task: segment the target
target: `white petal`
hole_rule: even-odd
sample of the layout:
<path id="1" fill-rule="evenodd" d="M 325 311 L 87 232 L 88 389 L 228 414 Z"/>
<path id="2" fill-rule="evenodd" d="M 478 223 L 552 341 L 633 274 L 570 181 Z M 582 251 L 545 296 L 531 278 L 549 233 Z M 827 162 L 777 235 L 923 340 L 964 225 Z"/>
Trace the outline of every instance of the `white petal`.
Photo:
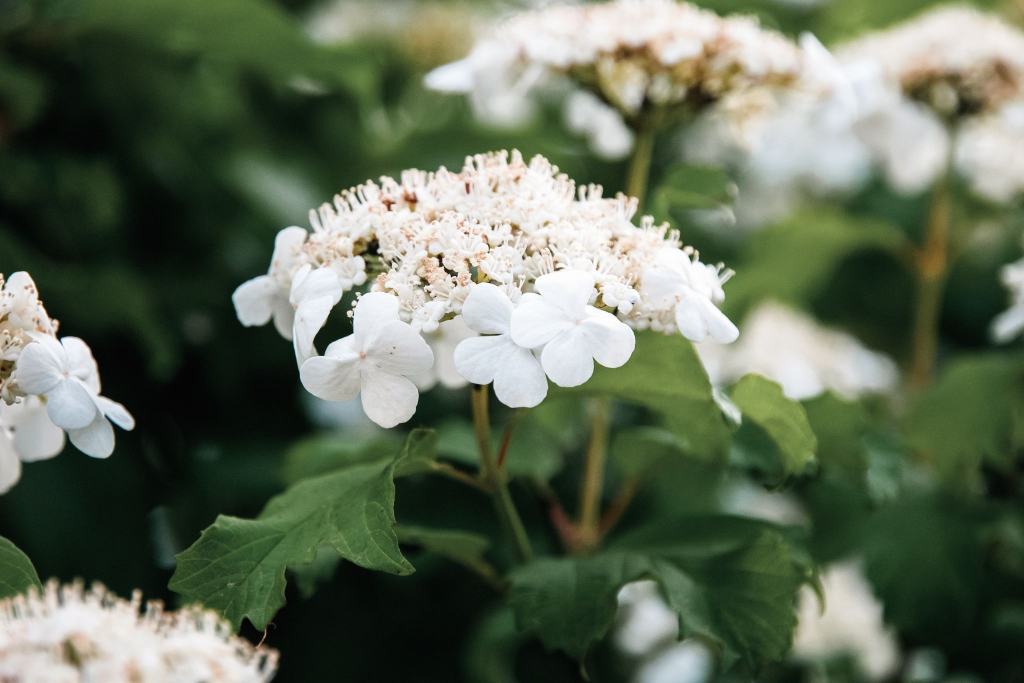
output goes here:
<path id="1" fill-rule="evenodd" d="M 301 365 L 300 378 L 303 385 L 311 394 L 325 400 L 340 402 L 352 400 L 358 395 L 360 388 L 360 366 L 364 365 L 358 355 L 353 354 L 339 357 L 323 356 L 310 358 Z"/>
<path id="2" fill-rule="evenodd" d="M 390 428 L 407 421 L 414 415 L 420 393 L 408 378 L 378 369 L 368 364 L 361 375 L 361 398 L 364 411 L 369 418 L 381 427 Z"/>
<path id="3" fill-rule="evenodd" d="M 519 348 L 505 335 L 493 336 L 477 337 L 465 340 L 459 344 L 454 353 L 454 363 L 459 374 L 469 382 L 480 385 L 490 384 L 494 380 L 500 366 L 509 350 Z"/>
<path id="4" fill-rule="evenodd" d="M 17 483 L 21 475 L 21 462 L 15 453 L 13 445 L 6 434 L 0 432 L 0 494 L 6 493 Z"/>
<path id="5" fill-rule="evenodd" d="M 530 350 L 516 346 L 509 339 L 509 345 L 514 347 L 514 352 L 503 357 L 494 380 L 494 389 L 497 399 L 506 406 L 514 408 L 525 407 L 534 407 L 542 402 L 547 394 L 548 388 L 547 379 L 540 362 Z"/>
<path id="6" fill-rule="evenodd" d="M 296 273 L 289 298 L 293 306 L 300 306 L 307 301 L 327 298 L 331 300 L 332 305 L 340 301 L 342 294 L 342 289 L 337 273 L 330 268 L 319 268 L 314 270 L 308 263 Z"/>
<path id="7" fill-rule="evenodd" d="M 561 270 L 541 276 L 534 282 L 534 289 L 547 301 L 557 306 L 573 317 L 578 317 L 582 316 L 584 308 L 589 302 L 594 293 L 595 282 L 593 276 L 586 272 L 574 270 Z"/>
<path id="8" fill-rule="evenodd" d="M 275 238 L 275 245 L 272 257 L 270 272 L 280 271 L 287 272 L 294 266 L 301 246 L 306 240 L 309 234 L 303 227 L 291 226 L 278 232 Z"/>
<path id="9" fill-rule="evenodd" d="M 88 426 L 78 429 L 68 429 L 68 438 L 76 448 L 85 454 L 95 458 L 107 458 L 112 454 L 115 442 L 113 429 L 110 422 L 97 410 L 96 417 Z"/>
<path id="10" fill-rule="evenodd" d="M 424 338 L 408 324 L 400 321 L 391 321 L 375 327 L 372 336 L 365 339 L 364 350 L 366 358 L 379 368 L 385 371 L 402 375 L 413 375 L 427 371 L 432 367 L 434 360 L 433 353 Z"/>
<path id="11" fill-rule="evenodd" d="M 133 417 L 122 404 L 102 396 L 100 396 L 95 399 L 97 406 L 104 415 L 117 426 L 126 431 L 130 431 L 134 429 L 135 425 L 135 421 Z"/>
<path id="12" fill-rule="evenodd" d="M 632 329 L 609 312 L 599 310 L 589 306 L 581 325 L 588 342 L 590 350 L 595 360 L 604 367 L 617 368 L 625 364 L 629 359 L 635 348 L 635 337 Z"/>
<path id="13" fill-rule="evenodd" d="M 657 305 L 662 306 L 666 303 L 675 301 L 682 295 L 682 291 L 686 285 L 685 280 L 681 273 L 668 268 L 656 267 L 648 270 L 644 273 L 641 283 L 642 291 Z"/>
<path id="14" fill-rule="evenodd" d="M 44 394 L 52 390 L 63 380 L 66 362 L 66 354 L 61 344 L 51 337 L 44 336 L 25 346 L 21 353 L 16 366 L 16 375 L 19 389 L 28 394 Z"/>
<path id="15" fill-rule="evenodd" d="M 994 318 L 991 324 L 991 333 L 993 340 L 997 343 L 1005 343 L 1011 340 L 1019 334 L 1024 328 L 1024 306 L 1016 306 L 1005 311 Z"/>
<path id="16" fill-rule="evenodd" d="M 239 286 L 232 295 L 232 300 L 239 320 L 245 327 L 261 326 L 270 321 L 273 310 L 275 298 L 287 300 L 278 284 L 267 275 L 262 275 L 248 281 Z"/>
<path id="17" fill-rule="evenodd" d="M 700 297 L 698 304 L 703 311 L 703 314 L 710 336 L 720 343 L 732 343 L 739 337 L 739 331 L 735 324 L 719 309 L 710 300 Z"/>
<path id="18" fill-rule="evenodd" d="M 687 287 L 675 309 L 675 319 L 680 332 L 685 337 L 695 342 L 700 342 L 706 339 L 709 332 L 702 308 L 697 300 L 699 296 L 690 292 Z"/>
<path id="19" fill-rule="evenodd" d="M 509 332 L 512 313 L 514 308 L 507 294 L 498 287 L 489 283 L 482 283 L 476 285 L 472 288 L 463 305 L 462 316 L 468 326 L 473 330 L 481 334 L 505 334 Z"/>
<path id="20" fill-rule="evenodd" d="M 511 321 L 511 335 L 514 342 L 521 347 L 530 348 L 537 348 L 547 343 L 556 336 L 574 326 L 574 322 L 564 310 L 544 300 L 532 300 L 522 303 L 514 310 Z"/>
<path id="21" fill-rule="evenodd" d="M 67 429 L 77 429 L 84 428 L 94 421 L 97 415 L 101 415 L 94 401 L 94 397 L 81 382 L 69 378 L 58 383 L 46 396 L 48 414 L 51 421 L 58 426 Z"/>
<path id="22" fill-rule="evenodd" d="M 9 406 L 0 406 L 3 413 L 0 417 L 0 424 L 4 425 L 11 432 L 14 450 L 22 461 L 31 462 L 50 458 L 60 453 L 63 448 L 65 440 L 64 431 L 50 420 L 45 406 L 39 398 L 32 396 L 25 399 L 22 403 Z"/>
<path id="23" fill-rule="evenodd" d="M 293 329 L 294 325 L 295 311 L 284 292 L 279 292 L 278 296 L 272 301 L 272 314 L 275 327 L 281 336 L 285 339 L 291 341 L 293 338 Z"/>
<path id="24" fill-rule="evenodd" d="M 475 81 L 475 62 L 469 56 L 461 60 L 440 66 L 429 72 L 424 78 L 424 84 L 427 89 L 450 93 L 468 93 L 473 89 Z"/>
<path id="25" fill-rule="evenodd" d="M 365 339 L 371 336 L 375 327 L 390 321 L 400 320 L 399 311 L 399 302 L 397 297 L 383 292 L 371 292 L 360 297 L 354 311 L 353 328 L 358 339 Z"/>
<path id="26" fill-rule="evenodd" d="M 309 358 L 315 355 L 314 338 L 325 323 L 336 302 L 329 297 L 319 297 L 321 298 L 302 301 L 295 313 L 295 317 L 293 325 L 293 343 L 297 362 L 300 366 Z"/>
<path id="27" fill-rule="evenodd" d="M 97 364 L 87 344 L 78 337 L 64 337 L 59 341 L 65 350 L 67 361 L 67 368 L 71 375 L 81 380 L 89 391 L 95 394 L 100 393 L 100 384 Z"/>
<path id="28" fill-rule="evenodd" d="M 589 351 L 587 340 L 582 330 L 576 325 L 564 332 L 546 344 L 541 354 L 541 363 L 546 374 L 557 385 L 563 387 L 574 387 L 585 383 L 593 374 L 593 358 Z"/>

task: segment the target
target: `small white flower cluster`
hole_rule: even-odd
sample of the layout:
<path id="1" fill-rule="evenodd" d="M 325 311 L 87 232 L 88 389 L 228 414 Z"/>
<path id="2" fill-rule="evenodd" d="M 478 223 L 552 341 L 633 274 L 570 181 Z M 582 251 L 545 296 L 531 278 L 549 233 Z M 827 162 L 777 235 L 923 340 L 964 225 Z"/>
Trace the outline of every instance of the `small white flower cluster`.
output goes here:
<path id="1" fill-rule="evenodd" d="M 857 562 L 848 561 L 825 568 L 820 576 L 824 597 L 824 611 L 812 587 L 804 586 L 799 599 L 799 623 L 794 638 L 793 655 L 797 660 L 818 662 L 842 655 L 852 656 L 862 672 L 873 680 L 887 679 L 898 670 L 901 658 L 895 633 L 884 625 L 882 605 L 874 595 Z"/>
<path id="2" fill-rule="evenodd" d="M 614 368 L 626 363 L 634 348 L 633 329 L 649 328 L 699 341 L 711 336 L 725 344 L 734 340 L 739 332 L 716 306 L 724 299 L 722 286 L 732 272 L 700 261 L 697 252 L 680 246 L 678 235 L 646 216 L 639 227 L 631 222 L 637 202 L 627 197 L 603 198 L 600 186 L 579 188 L 541 156 L 527 164 L 517 152 L 470 157 L 461 173 L 407 171 L 399 181 L 387 178 L 346 191 L 311 215 L 313 233 L 292 226 L 279 233 L 269 273 L 241 285 L 233 297 L 241 323 L 256 326 L 273 320 L 282 335 L 293 340 L 304 386 L 322 399 L 344 401 L 361 394 L 366 415 L 382 426 L 391 427 L 412 417 L 420 389 L 440 380 L 447 386 L 494 383 L 497 398 L 511 407 L 534 406 L 546 396 L 548 378 L 560 386 L 577 386 L 589 380 L 595 363 Z M 366 282 L 368 266 L 380 272 L 354 311 L 354 334 L 331 345 L 317 358 L 313 339 L 344 292 Z"/>
<path id="3" fill-rule="evenodd" d="M 532 115 L 536 92 L 583 88 L 601 100 L 570 100 L 574 109 L 568 112 L 571 127 L 589 136 L 598 152 L 610 157 L 624 156 L 630 149 L 633 137 L 622 121 L 632 122 L 650 114 L 670 120 L 682 114 L 699 112 L 719 102 L 730 108 L 730 101 L 767 88 L 793 86 L 802 72 L 802 52 L 781 34 L 761 28 L 755 18 L 742 16 L 722 17 L 693 5 L 666 0 L 615 0 L 600 4 L 557 5 L 512 16 L 476 45 L 467 57 L 429 73 L 425 84 L 435 90 L 467 93 L 480 120 L 493 125 L 517 125 Z M 585 119 L 579 115 L 580 106 L 591 115 Z"/>
<path id="4" fill-rule="evenodd" d="M 1024 258 L 1016 262 L 1003 266 L 1001 274 L 1002 281 L 1011 294 L 1011 301 L 1010 308 L 997 316 L 992 322 L 991 331 L 992 338 L 998 343 L 1006 343 L 1019 336 L 1024 330 Z"/>
<path id="5" fill-rule="evenodd" d="M 130 601 L 118 598 L 98 583 L 86 590 L 81 582 L 60 586 L 56 580 L 49 581 L 41 594 L 33 590 L 26 595 L 0 601 L 0 680 L 14 682 L 69 683 L 266 683 L 274 677 L 278 656 L 275 650 L 254 648 L 248 641 L 234 635 L 230 625 L 213 612 L 194 607 L 167 613 L 159 601 L 148 602 L 140 615 L 141 593 L 137 590 Z"/>
<path id="6" fill-rule="evenodd" d="M 757 373 L 779 383 L 787 396 L 795 400 L 808 399 L 830 390 L 844 397 L 852 399 L 871 393 L 887 393 L 895 387 L 898 380 L 898 367 L 889 357 L 866 348 L 855 338 L 843 332 L 823 327 L 806 315 L 773 302 L 766 302 L 750 313 L 742 325 L 742 340 L 729 348 L 710 341 L 696 347 L 714 385 L 727 386 L 749 373 Z"/>
<path id="7" fill-rule="evenodd" d="M 57 321 L 51 320 L 39 298 L 35 284 L 27 272 L 15 272 L 6 282 L 0 274 L 0 494 L 9 490 L 20 478 L 21 464 L 53 457 L 63 449 L 66 431 L 73 445 L 87 455 L 100 458 L 108 457 L 114 449 L 114 435 L 111 422 L 126 430 L 134 428 L 134 419 L 122 405 L 100 395 L 100 383 L 97 365 L 88 346 L 78 337 L 57 338 Z"/>
<path id="8" fill-rule="evenodd" d="M 1004 106 L 999 112 L 970 118 L 961 126 L 955 146 L 956 165 L 958 172 L 969 181 L 974 192 L 980 196 L 997 203 L 1008 204 L 1024 193 L 1024 99 Z"/>
<path id="9" fill-rule="evenodd" d="M 887 30 L 875 32 L 856 40 L 837 50 L 837 56 L 844 62 L 870 61 L 880 66 L 886 79 L 910 98 L 924 103 L 944 119 L 998 111 L 1004 104 L 1024 97 L 1024 34 L 997 18 L 970 7 L 953 5 L 938 8 Z"/>

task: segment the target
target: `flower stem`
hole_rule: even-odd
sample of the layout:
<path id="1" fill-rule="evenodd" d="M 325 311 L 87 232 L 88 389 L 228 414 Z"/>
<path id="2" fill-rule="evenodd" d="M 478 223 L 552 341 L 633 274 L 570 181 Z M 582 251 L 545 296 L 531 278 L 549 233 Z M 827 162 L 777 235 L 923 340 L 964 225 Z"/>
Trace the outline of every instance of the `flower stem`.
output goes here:
<path id="1" fill-rule="evenodd" d="M 522 521 L 515 507 L 508 488 L 507 476 L 504 470 L 497 467 L 491 453 L 489 416 L 488 409 L 489 390 L 487 386 L 473 385 L 472 394 L 472 408 L 475 430 L 481 462 L 482 478 L 489 487 L 497 513 L 507 533 L 514 543 L 521 563 L 532 559 L 532 549 Z"/>
<path id="2" fill-rule="evenodd" d="M 926 387 L 931 382 L 936 358 L 937 342 L 945 282 L 948 271 L 948 246 L 951 206 L 951 199 L 948 179 L 943 179 L 934 189 L 930 214 L 923 245 L 916 254 L 915 265 L 917 284 L 917 293 L 913 321 L 911 366 L 909 380 L 912 387 L 919 389 Z"/>
<path id="3" fill-rule="evenodd" d="M 626 183 L 626 195 L 638 198 L 638 212 L 642 210 L 651 163 L 655 139 L 655 129 L 651 126 L 643 124 L 638 124 L 635 129 L 636 138 L 634 149 L 629 162 Z"/>
<path id="4" fill-rule="evenodd" d="M 605 466 L 612 400 L 608 397 L 600 397 L 594 400 L 590 442 L 586 454 L 584 478 L 581 483 L 580 504 L 579 539 L 582 550 L 592 548 L 599 539 L 599 526 Z"/>

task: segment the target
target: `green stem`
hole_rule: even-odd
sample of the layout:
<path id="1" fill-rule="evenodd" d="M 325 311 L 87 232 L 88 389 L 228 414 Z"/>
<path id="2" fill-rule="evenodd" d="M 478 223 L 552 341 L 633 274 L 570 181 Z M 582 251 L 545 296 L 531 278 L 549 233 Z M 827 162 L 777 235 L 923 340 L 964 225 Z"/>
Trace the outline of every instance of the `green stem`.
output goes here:
<path id="1" fill-rule="evenodd" d="M 626 195 L 638 198 L 638 212 L 642 210 L 653 153 L 655 138 L 655 131 L 653 127 L 645 124 L 638 124 L 635 130 L 636 137 L 634 149 L 629 162 L 626 183 Z"/>
<path id="2" fill-rule="evenodd" d="M 950 188 L 948 179 L 944 179 L 935 187 L 929 219 L 923 244 L 916 254 L 915 265 L 917 284 L 917 293 L 913 317 L 910 381 L 912 388 L 920 389 L 929 385 L 933 374 L 937 352 L 937 344 L 942 303 L 949 263 L 949 239 L 951 204 Z"/>
<path id="3" fill-rule="evenodd" d="M 580 544 L 583 550 L 593 547 L 599 539 L 599 528 L 605 464 L 607 457 L 607 447 L 609 432 L 611 409 L 611 398 L 601 397 L 594 400 L 591 432 L 591 436 L 586 455 L 584 478 L 581 483 L 579 535 Z"/>
<path id="4" fill-rule="evenodd" d="M 497 467 L 491 453 L 489 416 L 488 409 L 489 390 L 487 386 L 473 385 L 472 394 L 472 410 L 476 435 L 481 462 L 481 474 L 491 493 L 497 513 L 507 533 L 514 542 L 520 562 L 529 561 L 532 557 L 532 550 L 525 528 L 512 500 L 505 471 Z"/>

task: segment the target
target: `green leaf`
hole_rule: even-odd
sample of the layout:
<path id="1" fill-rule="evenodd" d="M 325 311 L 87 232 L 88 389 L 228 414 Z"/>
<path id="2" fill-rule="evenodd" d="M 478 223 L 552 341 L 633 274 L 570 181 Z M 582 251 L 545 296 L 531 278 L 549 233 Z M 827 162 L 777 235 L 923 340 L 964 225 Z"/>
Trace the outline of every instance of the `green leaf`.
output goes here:
<path id="1" fill-rule="evenodd" d="M 1024 359 L 1017 355 L 995 354 L 984 356 L 962 358 L 952 363 L 936 384 L 913 405 L 905 422 L 905 437 L 909 446 L 931 460 L 938 479 L 954 489 L 980 491 L 982 486 L 980 467 L 983 462 L 1001 471 L 1013 463 L 1014 450 L 1024 442 Z"/>
<path id="2" fill-rule="evenodd" d="M 666 427 L 680 438 L 688 453 L 711 460 L 723 459 L 728 451 L 730 435 L 720 409 L 714 400 L 708 376 L 691 343 L 679 335 L 668 336 L 651 330 L 636 333 L 636 348 L 629 361 L 622 368 L 611 369 L 596 366 L 594 376 L 580 388 L 559 390 L 558 394 L 605 395 L 648 408 L 662 417 Z"/>
<path id="3" fill-rule="evenodd" d="M 316 476 L 356 464 L 374 461 L 387 457 L 392 457 L 404 447 L 404 442 L 394 434 L 389 432 L 384 435 L 367 440 L 340 433 L 313 436 L 300 441 L 290 448 L 286 455 L 281 475 L 285 485 L 292 485 L 306 478 Z"/>
<path id="4" fill-rule="evenodd" d="M 433 429 L 416 428 L 409 434 L 395 461 L 394 475 L 396 478 L 429 471 L 437 456 L 438 435 Z"/>
<path id="5" fill-rule="evenodd" d="M 868 453 L 862 441 L 871 429 L 871 417 L 862 403 L 841 398 L 829 391 L 819 396 L 803 402 L 809 424 L 818 441 L 817 456 L 819 466 L 824 475 L 834 474 L 853 482 L 864 482 L 868 468 Z"/>
<path id="6" fill-rule="evenodd" d="M 479 565 L 490 546 L 490 542 L 486 536 L 466 531 L 456 530 L 443 530 L 404 525 L 397 525 L 394 529 L 400 543 L 420 547 L 424 550 L 465 566 L 472 567 Z"/>
<path id="7" fill-rule="evenodd" d="M 609 459 L 626 478 L 643 479 L 665 462 L 685 458 L 686 446 L 675 434 L 665 429 L 656 427 L 636 427 L 617 432 L 614 436 L 609 451 Z"/>
<path id="8" fill-rule="evenodd" d="M 774 299 L 787 303 L 803 303 L 821 291 L 839 265 L 849 257 L 864 251 L 881 251 L 895 254 L 905 246 L 905 238 L 896 226 L 878 220 L 855 217 L 844 212 L 819 210 L 807 210 L 782 223 L 759 232 L 751 239 L 736 269 L 742 274 L 733 279 L 726 288 L 725 312 L 733 319 L 741 317 L 741 313 L 763 299 Z"/>
<path id="9" fill-rule="evenodd" d="M 544 558 L 513 571 L 510 601 L 520 630 L 536 635 L 549 648 L 562 650 L 580 660 L 592 645 L 607 634 L 617 612 L 617 594 L 624 584 L 648 577 L 659 583 L 670 607 L 679 615 L 681 637 L 699 636 L 719 645 L 724 667 L 741 662 L 753 671 L 766 661 L 778 660 L 788 651 L 796 621 L 794 602 L 798 590 L 808 574 L 778 531 L 759 521 L 717 516 L 685 518 L 635 533 L 600 554 L 589 557 Z"/>
<path id="10" fill-rule="evenodd" d="M 31 588 L 42 589 L 41 582 L 35 569 L 28 557 L 6 538 L 0 537 L 0 599 L 12 597 L 26 592 Z"/>
<path id="11" fill-rule="evenodd" d="M 740 464 L 756 468 L 767 484 L 777 487 L 793 476 L 801 475 L 814 463 L 817 440 L 809 425 L 806 412 L 801 404 L 786 397 L 780 385 L 759 375 L 745 375 L 735 386 L 729 396 L 742 412 L 742 423 L 736 435 L 734 454 Z"/>
<path id="12" fill-rule="evenodd" d="M 341 559 L 331 546 L 326 544 L 321 544 L 317 549 L 315 559 L 309 564 L 291 566 L 287 569 L 292 575 L 301 597 L 306 600 L 314 596 L 320 587 L 333 579 Z"/>
<path id="13" fill-rule="evenodd" d="M 169 584 L 172 590 L 219 612 L 238 629 L 243 618 L 248 618 L 257 629 L 263 629 L 285 603 L 286 567 L 314 562 L 320 544 L 328 544 L 343 558 L 367 568 L 399 575 L 411 574 L 414 570 L 401 554 L 395 534 L 393 460 L 389 458 L 359 464 L 300 482 L 270 501 L 257 519 L 249 520 L 220 515 L 195 544 L 177 556 L 177 569 Z"/>
<path id="14" fill-rule="evenodd" d="M 652 195 L 651 209 L 654 215 L 660 218 L 670 218 L 675 211 L 699 209 L 716 209 L 732 203 L 735 193 L 735 184 L 722 169 L 718 168 L 684 165 L 680 165 L 669 170 L 665 178 Z"/>

